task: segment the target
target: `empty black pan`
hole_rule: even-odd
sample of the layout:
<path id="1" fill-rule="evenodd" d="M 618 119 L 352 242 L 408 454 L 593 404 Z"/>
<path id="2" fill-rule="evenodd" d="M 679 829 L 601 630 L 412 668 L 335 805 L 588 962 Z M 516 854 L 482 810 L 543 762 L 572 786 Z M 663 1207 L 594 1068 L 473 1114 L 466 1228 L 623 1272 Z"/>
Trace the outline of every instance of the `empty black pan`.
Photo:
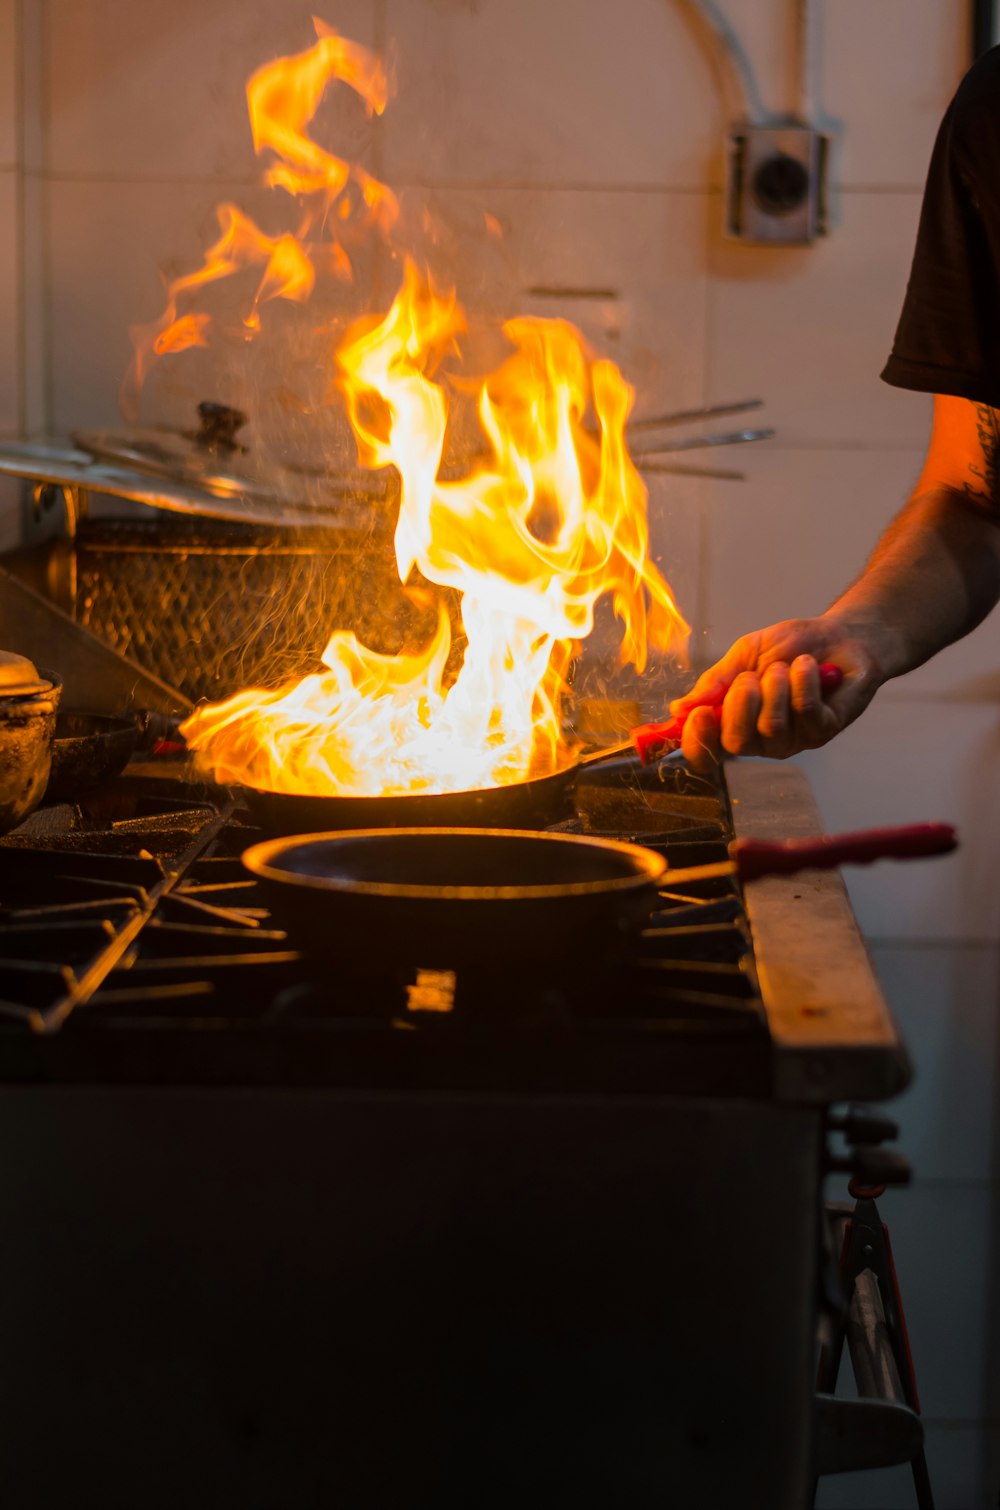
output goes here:
<path id="1" fill-rule="evenodd" d="M 51 753 L 51 768 L 44 799 L 48 803 L 73 801 L 121 772 L 135 750 L 139 738 L 135 721 L 86 712 L 65 712 L 57 715 Z"/>
<path id="2" fill-rule="evenodd" d="M 588 837 L 494 829 L 421 827 L 402 830 L 363 830 L 275 839 L 254 846 L 243 855 L 243 864 L 261 881 L 276 919 L 313 954 L 356 970 L 386 971 L 394 965 L 432 969 L 546 967 L 574 955 L 591 962 L 619 951 L 649 917 L 666 864 L 660 856 L 640 846 Z"/>

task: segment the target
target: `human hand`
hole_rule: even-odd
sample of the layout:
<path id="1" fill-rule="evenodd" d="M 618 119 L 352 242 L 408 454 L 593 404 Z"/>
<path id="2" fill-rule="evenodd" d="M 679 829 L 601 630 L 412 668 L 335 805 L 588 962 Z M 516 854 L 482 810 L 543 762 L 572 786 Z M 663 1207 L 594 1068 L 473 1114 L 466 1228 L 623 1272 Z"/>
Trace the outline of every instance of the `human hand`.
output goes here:
<path id="1" fill-rule="evenodd" d="M 682 749 L 691 768 L 706 774 L 726 755 L 757 755 L 780 759 L 824 744 L 860 715 L 884 680 L 875 656 L 858 633 L 831 613 L 814 619 L 786 621 L 740 638 L 718 663 L 705 672 L 687 695 L 671 703 L 671 714 L 688 714 L 682 736 Z M 824 701 L 818 663 L 831 662 L 843 671 L 841 686 Z M 705 705 L 724 692 L 720 723 L 717 711 Z"/>

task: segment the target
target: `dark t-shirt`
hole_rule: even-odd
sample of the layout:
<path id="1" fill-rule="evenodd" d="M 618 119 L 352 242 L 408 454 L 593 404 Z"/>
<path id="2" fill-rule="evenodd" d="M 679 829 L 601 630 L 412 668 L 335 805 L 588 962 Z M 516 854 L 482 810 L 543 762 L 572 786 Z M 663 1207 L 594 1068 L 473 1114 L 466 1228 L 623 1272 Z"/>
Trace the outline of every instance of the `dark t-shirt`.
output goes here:
<path id="1" fill-rule="evenodd" d="M 952 395 L 1000 408 L 1000 46 L 986 53 L 965 77 L 942 122 L 930 164 L 911 273 L 891 355 L 881 377 L 902 388 Z"/>

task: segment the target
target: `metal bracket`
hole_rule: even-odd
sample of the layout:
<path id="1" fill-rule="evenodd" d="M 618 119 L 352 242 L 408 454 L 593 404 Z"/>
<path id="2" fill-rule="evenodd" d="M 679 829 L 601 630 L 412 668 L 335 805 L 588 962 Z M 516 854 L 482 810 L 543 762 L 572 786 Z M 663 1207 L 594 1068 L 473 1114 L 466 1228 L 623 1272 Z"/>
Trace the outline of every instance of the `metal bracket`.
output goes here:
<path id="1" fill-rule="evenodd" d="M 826 195 L 828 137 L 807 126 L 790 124 L 776 127 L 743 125 L 735 127 L 730 138 L 726 195 L 726 229 L 729 236 L 757 244 L 795 246 L 810 245 L 826 231 L 827 214 Z"/>

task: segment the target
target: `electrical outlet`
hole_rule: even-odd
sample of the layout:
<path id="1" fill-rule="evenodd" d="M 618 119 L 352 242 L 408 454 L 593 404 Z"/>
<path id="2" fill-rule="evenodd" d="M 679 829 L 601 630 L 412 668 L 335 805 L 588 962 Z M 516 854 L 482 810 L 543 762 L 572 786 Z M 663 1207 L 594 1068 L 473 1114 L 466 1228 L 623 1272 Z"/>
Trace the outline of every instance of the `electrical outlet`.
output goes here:
<path id="1" fill-rule="evenodd" d="M 777 245 L 809 245 L 826 230 L 826 180 L 828 137 L 808 127 L 791 125 L 778 127 L 737 126 L 730 136 L 726 198 L 726 230 L 730 236 L 756 244 Z"/>

